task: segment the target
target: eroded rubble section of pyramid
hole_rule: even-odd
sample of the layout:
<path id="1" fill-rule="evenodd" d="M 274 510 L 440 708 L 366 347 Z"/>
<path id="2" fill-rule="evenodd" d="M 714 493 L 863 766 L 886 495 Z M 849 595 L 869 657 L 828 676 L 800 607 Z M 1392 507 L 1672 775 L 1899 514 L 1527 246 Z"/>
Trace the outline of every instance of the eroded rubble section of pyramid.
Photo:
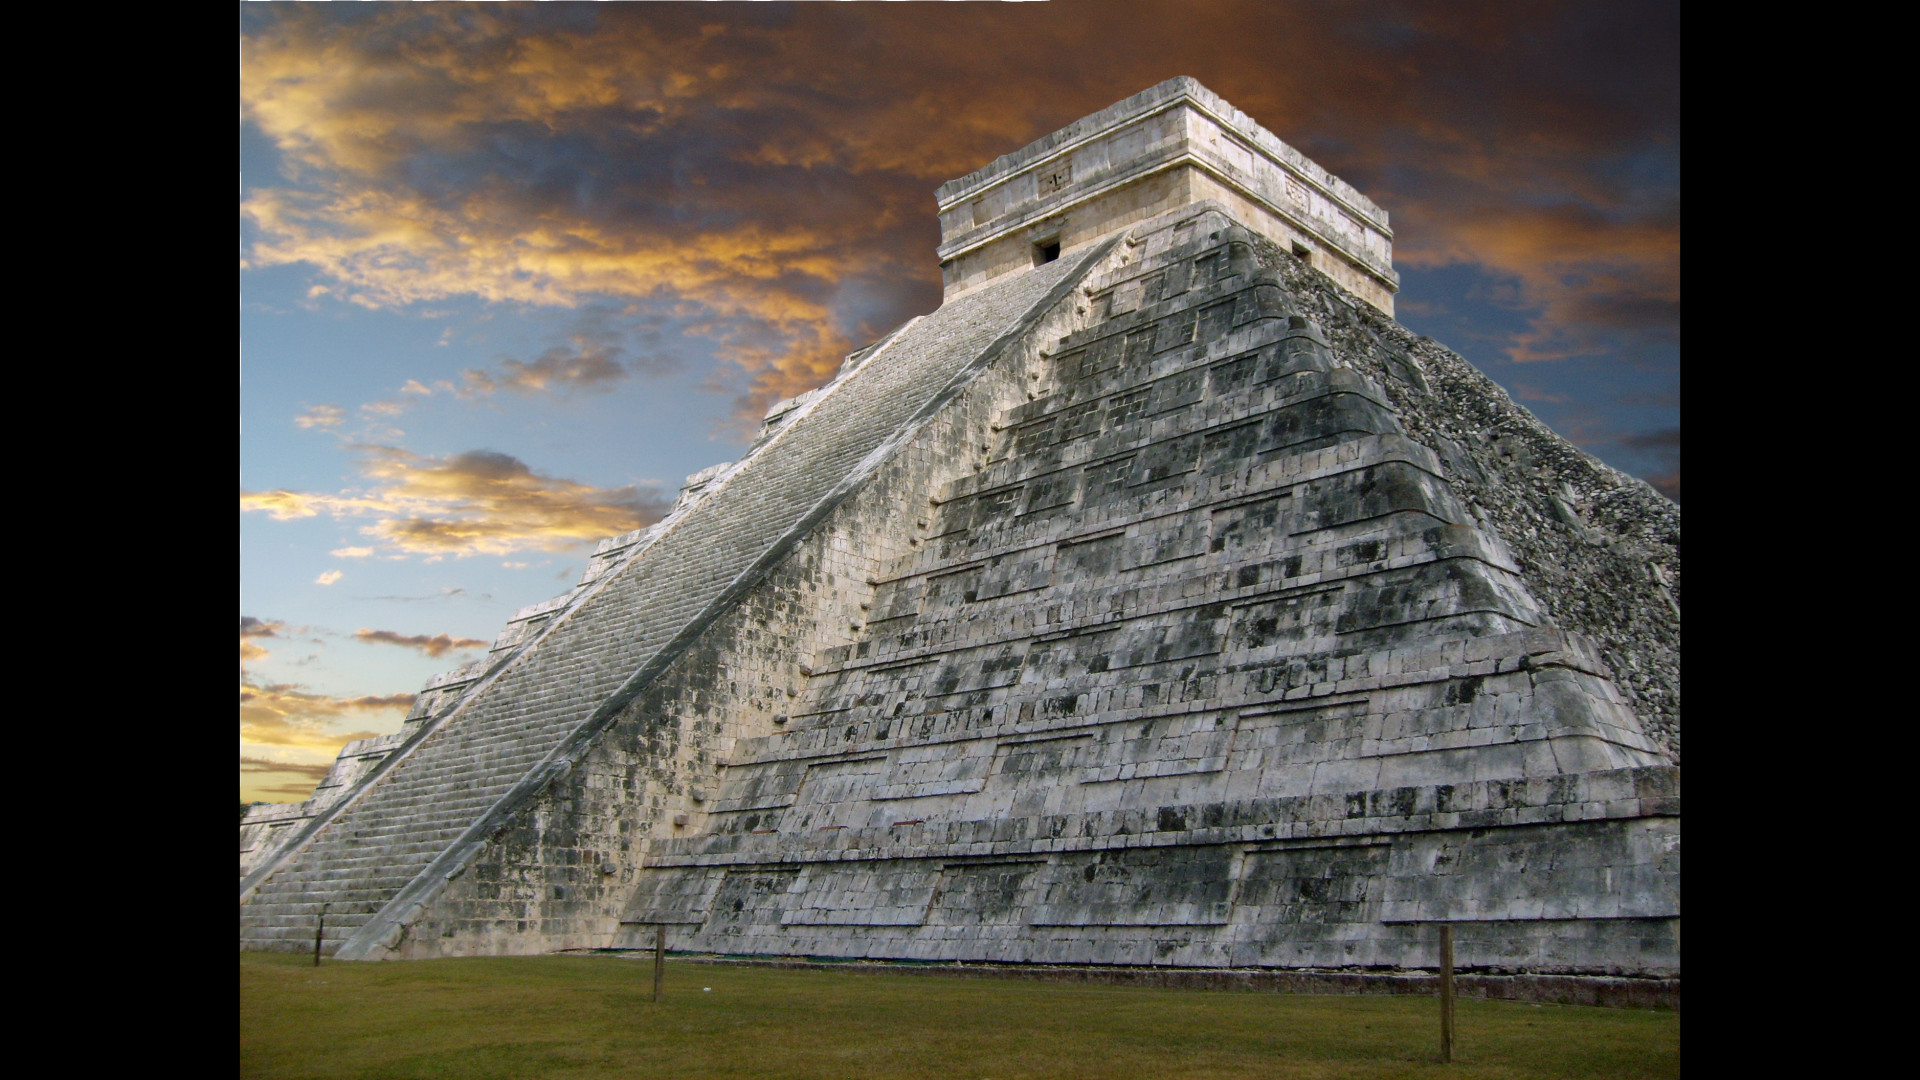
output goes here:
<path id="1" fill-rule="evenodd" d="M 1429 922 L 1460 922 L 1462 964 L 1508 970 L 1670 975 L 1677 967 L 1677 773 L 1614 686 L 1595 645 L 1542 612 L 1508 546 L 1456 497 L 1437 455 L 1407 435 L 1384 388 L 1336 351 L 1294 293 L 1255 259 L 1253 234 L 1208 211 L 1139 237 L 1133 260 L 1086 289 L 1101 322 L 1050 349 L 1042 394 L 1001 414 L 985 467 L 932 495 L 916 551 L 880 578 L 864 636 L 815 660 L 810 686 L 776 734 L 737 743 L 707 809 L 706 835 L 655 843 L 624 921 L 636 946 L 651 925 L 671 924 L 673 947 L 733 953 L 1030 962 L 1223 966 L 1411 967 L 1432 963 Z"/>

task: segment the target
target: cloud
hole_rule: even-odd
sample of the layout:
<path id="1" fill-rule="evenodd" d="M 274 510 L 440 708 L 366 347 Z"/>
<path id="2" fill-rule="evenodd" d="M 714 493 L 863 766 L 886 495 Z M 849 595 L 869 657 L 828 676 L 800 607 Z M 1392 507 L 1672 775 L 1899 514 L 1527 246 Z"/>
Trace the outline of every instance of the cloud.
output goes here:
<path id="1" fill-rule="evenodd" d="M 529 363 L 508 358 L 495 373 L 470 368 L 463 372 L 463 390 L 470 395 L 489 395 L 500 389 L 526 394 L 554 390 L 606 390 L 627 376 L 627 369 L 605 352 L 582 353 L 566 347 L 553 347 Z"/>
<path id="2" fill-rule="evenodd" d="M 556 347 L 546 351 L 531 363 L 509 360 L 505 362 L 506 386 L 521 392 L 543 391 L 553 387 L 592 389 L 602 389 L 628 376 L 625 368 L 608 355 L 596 353 L 582 353 L 562 347 Z"/>
<path id="3" fill-rule="evenodd" d="M 278 638 L 286 628 L 283 622 L 272 620 L 264 620 L 244 615 L 240 617 L 239 650 L 241 663 L 268 658 L 270 654 L 269 650 L 248 639 L 254 638 Z"/>
<path id="4" fill-rule="evenodd" d="M 1649 458 L 1656 463 L 1651 469 L 1643 470 L 1642 475 L 1658 490 L 1676 502 L 1680 501 L 1680 479 L 1681 433 L 1678 427 L 1631 433 L 1615 440 L 1618 445 Z"/>
<path id="5" fill-rule="evenodd" d="M 507 555 L 524 550 L 560 550 L 659 521 L 672 502 L 662 493 L 633 486 L 604 488 L 538 474 L 514 456 L 480 449 L 444 458 L 426 457 L 392 446 L 363 445 L 361 468 L 369 483 L 366 489 L 331 495 L 283 490 L 241 493 L 241 510 L 267 512 L 275 521 L 325 515 L 343 519 L 372 518 L 360 531 L 378 548 L 409 554 Z"/>
<path id="6" fill-rule="evenodd" d="M 341 558 L 364 558 L 372 556 L 375 552 L 375 548 L 364 546 L 347 546 L 331 550 L 328 554 Z"/>
<path id="7" fill-rule="evenodd" d="M 661 376 L 678 365 L 673 358 L 656 353 L 631 363 L 622 359 L 627 350 L 623 338 L 637 329 L 643 338 L 658 337 L 649 329 L 661 321 L 657 313 L 649 314 L 636 305 L 587 304 L 580 308 L 562 342 L 551 346 L 530 361 L 506 357 L 492 370 L 469 369 L 462 372 L 462 386 L 454 392 L 463 397 L 486 396 L 502 389 L 524 395 L 564 392 L 607 392 L 629 377 L 635 367 L 646 375 Z"/>
<path id="8" fill-rule="evenodd" d="M 324 404 L 312 407 L 306 412 L 295 417 L 293 422 L 303 429 L 338 427 L 343 421 L 344 411 L 338 406 Z"/>
<path id="9" fill-rule="evenodd" d="M 544 30 L 509 12 L 477 12 L 471 23 L 385 16 L 349 27 L 305 16 L 259 19 L 243 45 L 243 110 L 287 162 L 288 183 L 253 187 L 245 205 L 248 267 L 309 264 L 326 294 L 366 307 L 392 307 L 452 296 L 574 307 L 597 296 L 646 299 L 695 318 L 697 332 L 718 338 L 760 399 L 818 384 L 852 346 L 833 309 L 838 289 L 851 278 L 917 279 L 921 303 L 937 295 L 937 269 L 927 257 L 927 176 L 902 171 L 896 149 L 869 161 L 867 137 L 816 105 L 807 116 L 784 93 L 716 113 L 713 98 L 749 89 L 724 49 L 703 49 L 699 21 L 662 29 L 631 21 L 607 38 Z M 573 346 L 485 376 L 517 390 L 603 386 L 615 375 L 611 356 Z M 880 188 L 860 192 L 842 183 L 851 172 L 891 172 Z M 763 52 L 772 40 L 753 30 L 745 47 Z M 775 113 L 804 126 L 781 136 Z M 896 242 L 905 221 L 916 243 Z"/>
<path id="10" fill-rule="evenodd" d="M 445 586 L 438 593 L 416 596 L 390 595 L 375 596 L 368 598 L 373 600 L 402 602 L 412 602 L 449 600 L 455 597 L 466 595 L 466 591 L 463 587 Z M 484 602 L 491 601 L 491 594 L 482 594 L 477 598 Z"/>
<path id="11" fill-rule="evenodd" d="M 249 189 L 244 206 L 246 266 L 307 265 L 321 294 L 375 309 L 457 298 L 578 308 L 611 297 L 671 312 L 731 363 L 711 384 L 738 394 L 742 416 L 827 379 L 846 352 L 939 299 L 931 188 L 1163 78 L 1190 73 L 1393 211 L 1399 262 L 1411 268 L 1471 264 L 1508 283 L 1528 325 L 1506 348 L 1520 362 L 1590 354 L 1626 340 L 1672 342 L 1678 321 L 1678 29 L 1674 6 L 1657 2 L 1456 5 L 1058 2 L 1041 5 L 594 6 L 394 7 L 351 16 L 295 4 L 242 9 L 242 116 L 277 148 L 286 176 Z M 596 354 L 575 347 L 484 374 L 498 390 L 517 377 L 526 390 L 572 385 L 558 374 Z"/>
<path id="12" fill-rule="evenodd" d="M 320 512 L 315 506 L 315 500 L 297 493 L 284 490 L 265 492 L 249 492 L 241 490 L 241 510 L 267 512 L 276 520 L 290 520 L 314 516 Z"/>
<path id="13" fill-rule="evenodd" d="M 1622 444 L 1633 448 L 1678 453 L 1681 445 L 1680 431 L 1678 427 L 1647 432 L 1635 433 L 1624 437 L 1619 440 Z"/>
<path id="14" fill-rule="evenodd" d="M 1591 210 L 1572 206 L 1533 211 L 1493 208 L 1452 216 L 1424 245 L 1402 248 L 1397 258 L 1402 265 L 1427 267 L 1470 262 L 1513 283 L 1509 305 L 1534 311 L 1528 327 L 1505 349 L 1510 359 L 1521 363 L 1575 358 L 1603 351 L 1623 337 L 1649 343 L 1676 342 L 1680 318 L 1678 221 L 1610 222 Z"/>
<path id="15" fill-rule="evenodd" d="M 385 714 L 395 727 L 414 701 L 414 694 L 365 695 L 348 699 L 309 692 L 296 684 L 253 683 L 243 676 L 240 685 L 240 742 L 247 745 L 336 754 L 347 742 L 379 734 L 371 730 L 338 731 L 341 721 Z"/>
<path id="16" fill-rule="evenodd" d="M 283 762 L 273 759 L 240 755 L 239 760 L 241 774 L 291 774 L 307 778 L 316 784 L 331 771 L 332 764 Z"/>
<path id="17" fill-rule="evenodd" d="M 363 642 L 389 644 L 417 649 L 431 657 L 437 658 L 454 649 L 466 649 L 483 648 L 491 643 L 485 640 L 451 636 L 445 633 L 437 635 L 402 635 L 395 632 L 362 628 L 355 632 L 355 638 Z"/>
<path id="18" fill-rule="evenodd" d="M 337 570 L 330 570 L 322 573 L 315 580 L 316 585 L 329 586 L 335 583 L 344 576 L 343 571 Z"/>

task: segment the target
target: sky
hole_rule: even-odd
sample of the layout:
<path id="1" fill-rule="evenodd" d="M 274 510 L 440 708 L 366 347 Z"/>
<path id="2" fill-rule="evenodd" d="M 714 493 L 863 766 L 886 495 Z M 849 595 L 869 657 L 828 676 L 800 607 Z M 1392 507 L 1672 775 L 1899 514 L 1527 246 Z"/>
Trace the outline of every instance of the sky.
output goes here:
<path id="1" fill-rule="evenodd" d="M 940 302 L 935 187 L 1171 76 L 1191 75 L 1391 213 L 1400 322 L 1455 349 L 1579 447 L 1679 499 L 1679 35 L 1677 3 L 1053 0 L 1033 3 L 242 4 L 240 11 L 241 801 L 304 799 L 345 741 L 395 731 L 423 681 L 481 656 L 515 609 L 567 591 L 596 541 L 658 520 L 687 474 L 741 455 L 767 405 L 827 381 L 847 354 Z"/>

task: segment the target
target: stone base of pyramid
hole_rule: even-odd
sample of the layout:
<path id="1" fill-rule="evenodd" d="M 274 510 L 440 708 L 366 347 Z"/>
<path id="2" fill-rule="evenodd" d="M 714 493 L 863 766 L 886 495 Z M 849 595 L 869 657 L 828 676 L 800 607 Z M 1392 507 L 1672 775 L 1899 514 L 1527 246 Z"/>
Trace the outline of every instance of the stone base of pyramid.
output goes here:
<path id="1" fill-rule="evenodd" d="M 1434 970 L 1362 970 L 1193 968 L 1081 965 L 909 962 L 755 957 L 679 952 L 670 954 L 674 961 L 712 967 L 823 971 L 880 975 L 925 975 L 979 979 L 1002 979 L 1087 985 L 1145 986 L 1158 988 L 1327 995 L 1368 994 L 1434 997 L 1438 992 L 1439 976 Z M 1456 971 L 1455 995 L 1471 999 L 1642 1009 L 1681 1008 L 1680 978 L 1487 973 Z M 618 952 L 635 959 L 651 960 L 651 949 Z"/>

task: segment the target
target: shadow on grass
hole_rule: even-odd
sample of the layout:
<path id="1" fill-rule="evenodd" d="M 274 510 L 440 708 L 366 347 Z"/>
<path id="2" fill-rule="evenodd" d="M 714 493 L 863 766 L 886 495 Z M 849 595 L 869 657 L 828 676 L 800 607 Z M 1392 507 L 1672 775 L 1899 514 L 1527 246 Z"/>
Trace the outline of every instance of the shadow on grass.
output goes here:
<path id="1" fill-rule="evenodd" d="M 609 955 L 324 964 L 291 954 L 241 954 L 241 1076 L 339 1078 L 409 1077 L 940 1078 L 952 1080 L 1036 1078 L 1469 1077 L 1534 1079 L 1678 1076 L 1679 1014 L 1493 1002 L 1460 1001 L 1455 1063 L 1439 1066 L 1437 1006 L 1427 998 L 1288 995 L 957 979 L 939 976 L 719 967 L 669 961 L 663 1002 L 650 1002 L 652 964 Z"/>

